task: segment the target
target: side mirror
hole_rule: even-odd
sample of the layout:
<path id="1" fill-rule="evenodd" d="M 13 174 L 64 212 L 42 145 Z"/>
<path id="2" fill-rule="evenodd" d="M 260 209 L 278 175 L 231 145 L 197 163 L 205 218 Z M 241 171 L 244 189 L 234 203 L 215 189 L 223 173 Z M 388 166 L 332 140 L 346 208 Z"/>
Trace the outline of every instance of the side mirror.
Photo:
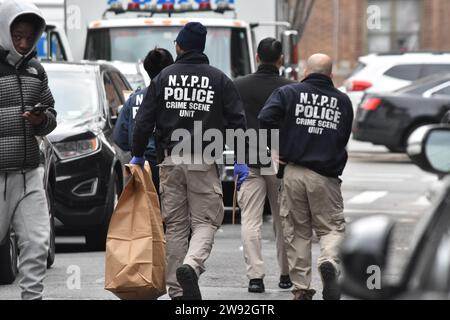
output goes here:
<path id="1" fill-rule="evenodd" d="M 341 244 L 340 253 L 343 276 L 341 282 L 342 291 L 346 294 L 361 299 L 388 299 L 391 295 L 390 287 L 385 285 L 383 277 L 383 272 L 386 266 L 388 249 L 392 234 L 395 225 L 389 218 L 381 216 L 375 216 L 356 221 L 349 226 L 346 236 Z"/>
<path id="2" fill-rule="evenodd" d="M 439 174 L 445 174 L 446 175 L 450 173 L 450 125 L 429 125 L 427 126 L 421 127 L 412 134 L 408 142 L 407 152 L 411 160 L 422 169 L 428 172 Z"/>

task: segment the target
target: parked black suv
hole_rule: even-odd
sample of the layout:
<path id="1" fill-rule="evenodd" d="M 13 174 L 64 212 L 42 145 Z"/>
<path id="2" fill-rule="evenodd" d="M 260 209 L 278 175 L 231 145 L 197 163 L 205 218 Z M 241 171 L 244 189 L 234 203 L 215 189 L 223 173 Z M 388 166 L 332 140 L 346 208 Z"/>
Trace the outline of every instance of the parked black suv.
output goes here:
<path id="1" fill-rule="evenodd" d="M 50 226 L 51 226 L 49 251 L 47 261 L 47 267 L 50 268 L 54 262 L 55 258 L 55 233 L 54 210 L 55 175 L 55 158 L 52 146 L 45 136 L 44 138 L 39 138 L 40 154 L 40 162 L 43 167 L 44 165 L 44 186 L 46 189 L 49 211 Z M 0 241 L 0 284 L 9 284 L 14 281 L 18 273 L 18 251 L 17 240 L 13 229 L 11 229 L 10 235 Z"/>
<path id="2" fill-rule="evenodd" d="M 112 137 L 113 128 L 119 112 L 125 101 L 126 94 L 132 91 L 130 85 L 121 73 L 111 65 L 106 63 L 43 63 L 48 75 L 50 88 L 55 98 L 55 108 L 58 113 L 58 127 L 48 137 L 53 145 L 57 157 L 55 199 L 56 216 L 66 229 L 83 233 L 86 237 L 86 242 L 91 250 L 104 250 L 107 231 L 111 215 L 123 187 L 122 165 L 128 163 L 129 155 L 115 146 Z"/>

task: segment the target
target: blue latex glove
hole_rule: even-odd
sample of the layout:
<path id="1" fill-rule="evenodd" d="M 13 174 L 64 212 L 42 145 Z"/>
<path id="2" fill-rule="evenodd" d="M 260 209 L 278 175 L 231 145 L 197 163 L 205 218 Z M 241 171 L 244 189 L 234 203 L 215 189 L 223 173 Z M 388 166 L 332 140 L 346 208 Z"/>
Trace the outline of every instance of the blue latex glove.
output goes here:
<path id="1" fill-rule="evenodd" d="M 143 157 L 133 157 L 130 162 L 130 164 L 134 165 L 138 165 L 142 168 L 144 168 L 145 162 L 145 158 Z"/>
<path id="2" fill-rule="evenodd" d="M 234 168 L 234 176 L 236 176 L 238 177 L 237 184 L 237 190 L 239 191 L 243 182 L 246 180 L 249 174 L 249 169 L 247 165 L 245 164 L 239 164 L 235 163 Z"/>

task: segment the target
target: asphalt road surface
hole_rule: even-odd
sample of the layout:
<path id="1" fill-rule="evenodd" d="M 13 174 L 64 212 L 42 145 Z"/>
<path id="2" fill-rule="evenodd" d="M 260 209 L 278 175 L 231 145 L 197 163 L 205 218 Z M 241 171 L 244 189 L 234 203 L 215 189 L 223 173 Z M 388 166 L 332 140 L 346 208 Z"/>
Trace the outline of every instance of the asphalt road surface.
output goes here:
<path id="1" fill-rule="evenodd" d="M 377 214 L 386 215 L 398 222 L 394 235 L 395 241 L 391 249 L 392 255 L 388 276 L 393 282 L 398 278 L 409 250 L 414 229 L 421 218 L 428 213 L 430 202 L 425 195 L 437 178 L 422 171 L 409 162 L 405 155 L 388 153 L 384 148 L 375 148 L 370 145 L 353 142 L 350 145 L 350 159 L 343 177 L 343 192 L 346 218 L 349 223 L 358 219 Z M 278 288 L 279 273 L 276 261 L 276 252 L 269 216 L 264 225 L 263 251 L 266 269 L 265 286 L 267 291 L 263 294 L 251 294 L 247 292 L 248 280 L 245 273 L 239 225 L 226 224 L 218 231 L 212 254 L 207 263 L 207 271 L 199 281 L 204 299 L 231 300 L 288 300 L 293 298 L 289 290 L 282 290 Z M 88 252 L 85 247 L 83 237 L 57 237 L 57 252 L 55 264 L 48 272 L 45 284 L 45 299 L 117 299 L 114 295 L 104 290 L 104 252 Z M 312 287 L 318 291 L 314 299 L 321 299 L 321 284 L 315 262 L 319 254 L 319 246 L 316 241 L 313 246 L 313 257 L 314 263 Z M 19 299 L 20 293 L 16 285 L 0 286 L 0 299 Z M 160 299 L 168 299 L 167 295 Z"/>

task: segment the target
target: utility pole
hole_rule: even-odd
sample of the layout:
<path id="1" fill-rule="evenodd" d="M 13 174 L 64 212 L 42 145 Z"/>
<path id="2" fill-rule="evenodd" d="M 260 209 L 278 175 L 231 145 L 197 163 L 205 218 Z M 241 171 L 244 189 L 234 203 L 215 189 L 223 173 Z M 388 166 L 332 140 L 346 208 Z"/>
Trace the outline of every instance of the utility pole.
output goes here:
<path id="1" fill-rule="evenodd" d="M 64 0 L 64 28 L 66 36 L 68 34 L 67 21 L 67 0 Z"/>

